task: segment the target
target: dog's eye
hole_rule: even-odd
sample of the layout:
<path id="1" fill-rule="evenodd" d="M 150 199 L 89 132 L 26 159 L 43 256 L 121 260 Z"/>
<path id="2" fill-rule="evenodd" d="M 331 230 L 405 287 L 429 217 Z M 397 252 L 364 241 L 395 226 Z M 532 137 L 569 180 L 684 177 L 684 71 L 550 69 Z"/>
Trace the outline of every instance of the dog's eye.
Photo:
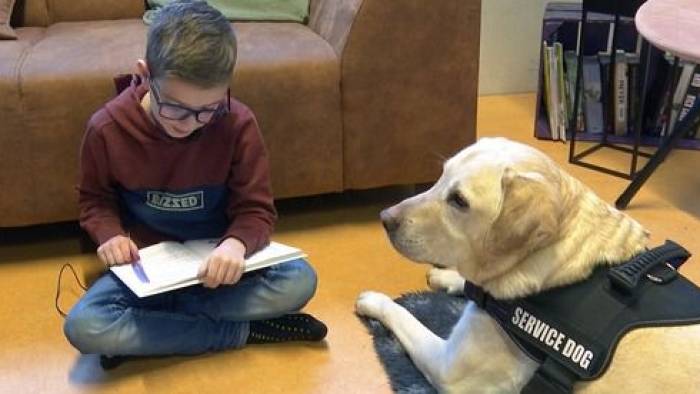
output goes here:
<path id="1" fill-rule="evenodd" d="M 468 209 L 469 208 L 469 204 L 467 200 L 458 192 L 454 192 L 450 193 L 447 200 L 448 204 L 449 204 L 455 208 L 462 210 Z"/>

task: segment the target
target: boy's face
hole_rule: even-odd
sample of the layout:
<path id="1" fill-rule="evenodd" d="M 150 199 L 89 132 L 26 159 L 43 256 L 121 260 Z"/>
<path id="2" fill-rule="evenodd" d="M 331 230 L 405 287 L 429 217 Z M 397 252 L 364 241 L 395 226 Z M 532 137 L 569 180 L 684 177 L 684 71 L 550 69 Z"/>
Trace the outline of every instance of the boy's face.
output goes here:
<path id="1" fill-rule="evenodd" d="M 151 114 L 168 135 L 174 138 L 184 138 L 190 135 L 196 130 L 208 123 L 227 106 L 228 85 L 224 84 L 210 88 L 203 88 L 192 84 L 176 77 L 164 77 L 150 81 L 151 95 Z"/>

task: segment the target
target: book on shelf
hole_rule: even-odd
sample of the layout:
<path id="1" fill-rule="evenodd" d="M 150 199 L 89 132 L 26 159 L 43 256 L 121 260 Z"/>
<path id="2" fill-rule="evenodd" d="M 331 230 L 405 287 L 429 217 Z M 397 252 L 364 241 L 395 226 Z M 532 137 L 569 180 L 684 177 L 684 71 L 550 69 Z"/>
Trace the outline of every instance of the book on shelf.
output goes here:
<path id="1" fill-rule="evenodd" d="M 553 45 L 555 54 L 556 79 L 558 96 L 557 97 L 557 106 L 559 113 L 558 119 L 559 119 L 558 129 L 559 140 L 566 141 L 566 133 L 569 125 L 568 96 L 566 93 L 565 83 L 564 58 L 564 53 L 562 44 L 556 41 Z"/>
<path id="2" fill-rule="evenodd" d="M 681 63 L 681 70 L 679 78 L 676 84 L 676 88 L 673 94 L 671 105 L 671 113 L 669 119 L 667 120 L 668 125 L 662 129 L 662 135 L 665 135 L 673 129 L 678 121 L 683 119 L 678 118 L 685 101 L 686 93 L 688 89 L 696 67 L 695 64 L 689 63 Z"/>
<path id="3" fill-rule="evenodd" d="M 627 54 L 622 50 L 616 50 L 614 70 L 614 95 L 613 99 L 614 117 L 614 135 L 626 135 L 628 132 L 628 75 Z"/>
<path id="4" fill-rule="evenodd" d="M 602 97 L 603 87 L 601 81 L 601 69 L 597 56 L 587 56 L 583 58 L 583 81 L 584 109 L 585 129 L 589 132 L 595 134 L 602 134 L 604 131 L 604 119 Z"/>
<path id="5" fill-rule="evenodd" d="M 218 245 L 218 239 L 204 239 L 202 240 L 193 240 L 182 243 L 173 241 L 162 242 L 139 250 L 140 260 L 133 263 L 111 267 L 110 270 L 128 287 L 139 297 L 145 297 L 201 283 L 198 274 L 200 266 Z M 307 257 L 300 249 L 272 241 L 268 246 L 245 259 L 245 272 L 257 270 L 301 258 Z"/>
<path id="6" fill-rule="evenodd" d="M 574 111 L 575 98 L 574 95 L 576 91 L 576 82 L 578 67 L 578 58 L 575 51 L 571 50 L 564 52 L 565 73 L 567 84 L 566 93 L 569 106 L 568 107 L 568 112 L 571 118 L 575 112 L 577 113 L 577 117 L 575 125 L 575 131 L 584 131 L 584 115 L 583 104 L 584 100 L 583 93 L 583 89 L 579 89 L 578 106 L 578 110 Z"/>
<path id="7" fill-rule="evenodd" d="M 653 100 L 653 96 L 658 96 L 655 106 L 650 106 L 651 117 L 651 121 L 650 125 L 647 129 L 649 134 L 655 137 L 660 137 L 665 135 L 665 129 L 669 122 L 671 111 L 672 96 L 673 94 L 672 89 L 677 82 L 674 79 L 674 73 L 670 65 L 673 61 L 664 57 L 660 62 L 666 66 L 664 68 L 665 72 L 663 76 L 663 82 L 658 81 L 651 87 L 656 89 L 652 90 L 660 93 L 657 95 L 651 95 Z"/>
<path id="8" fill-rule="evenodd" d="M 548 46 L 545 41 L 543 45 L 543 61 L 545 92 L 545 97 L 549 124 L 552 131 L 552 139 L 566 141 L 566 131 L 568 127 L 568 106 L 569 106 L 566 89 L 566 79 L 564 71 L 564 55 L 562 43 L 555 42 L 552 46 Z"/>
<path id="9" fill-rule="evenodd" d="M 558 130 L 555 119 L 556 113 L 554 110 L 554 105 L 552 101 L 551 84 L 551 66 L 550 59 L 552 56 L 552 49 L 543 41 L 542 56 L 543 83 L 544 89 L 543 99 L 546 111 L 549 128 L 551 132 L 551 138 L 556 140 L 555 134 Z"/>
<path id="10" fill-rule="evenodd" d="M 631 53 L 626 53 L 628 84 L 628 100 L 627 115 L 628 133 L 633 133 L 639 125 L 640 118 L 639 115 L 641 100 L 640 96 L 642 83 L 640 83 L 640 65 L 642 45 L 643 41 L 642 37 L 638 34 L 635 51 Z"/>
<path id="11" fill-rule="evenodd" d="M 682 106 L 679 111 L 678 122 L 683 121 L 694 106 L 700 103 L 698 103 L 700 92 L 700 67 L 693 65 L 693 73 L 686 88 L 685 97 L 683 100 Z M 698 128 L 692 126 L 686 138 L 700 139 L 700 135 L 698 135 Z"/>
<path id="12" fill-rule="evenodd" d="M 640 74 L 639 72 L 640 68 L 639 65 L 640 57 L 638 53 L 633 53 L 631 54 L 627 54 L 628 74 L 628 131 L 629 133 L 633 132 L 638 125 L 639 118 L 638 115 L 641 101 L 640 96 L 641 95 L 640 88 L 641 85 L 639 81 Z"/>

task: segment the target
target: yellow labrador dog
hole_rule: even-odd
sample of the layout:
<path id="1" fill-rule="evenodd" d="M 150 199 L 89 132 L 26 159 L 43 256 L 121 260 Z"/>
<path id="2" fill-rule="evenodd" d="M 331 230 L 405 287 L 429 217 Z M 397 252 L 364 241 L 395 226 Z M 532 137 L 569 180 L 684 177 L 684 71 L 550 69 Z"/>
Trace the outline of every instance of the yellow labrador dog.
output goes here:
<path id="1" fill-rule="evenodd" d="M 601 261 L 623 262 L 645 248 L 649 235 L 640 224 L 600 199 L 588 188 L 561 169 L 544 154 L 528 146 L 501 138 L 483 138 L 447 161 L 442 176 L 431 189 L 382 212 L 382 220 L 394 247 L 410 260 L 440 267 L 429 270 L 428 281 L 431 287 L 456 293 L 463 289 L 464 278 L 481 287 L 498 300 L 530 295 L 557 286 L 569 284 L 586 278 Z M 406 310 L 381 293 L 367 291 L 359 296 L 355 307 L 359 314 L 377 319 L 393 332 L 418 368 L 439 391 L 449 393 L 518 393 L 539 366 L 523 353 L 488 314 L 469 302 L 447 341 L 439 338 L 422 325 Z M 596 381 L 575 383 L 576 393 L 700 393 L 700 324 L 675 327 L 636 329 L 624 336 L 606 373 Z"/>

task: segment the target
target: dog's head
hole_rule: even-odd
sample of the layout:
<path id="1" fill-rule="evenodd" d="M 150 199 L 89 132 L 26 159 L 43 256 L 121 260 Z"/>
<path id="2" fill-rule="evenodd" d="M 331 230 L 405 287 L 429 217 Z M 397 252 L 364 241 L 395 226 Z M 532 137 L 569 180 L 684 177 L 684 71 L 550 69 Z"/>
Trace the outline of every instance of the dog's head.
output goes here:
<path id="1" fill-rule="evenodd" d="M 456 268 L 466 278 L 473 281 L 482 281 L 507 271 L 524 256 L 554 241 L 558 235 L 565 203 L 571 197 L 563 195 L 562 174 L 558 167 L 544 154 L 528 146 L 501 138 L 482 138 L 475 144 L 466 148 L 445 163 L 442 176 L 430 190 L 402 202 L 382 212 L 381 219 L 394 247 L 405 256 L 412 260 L 444 267 Z"/>

